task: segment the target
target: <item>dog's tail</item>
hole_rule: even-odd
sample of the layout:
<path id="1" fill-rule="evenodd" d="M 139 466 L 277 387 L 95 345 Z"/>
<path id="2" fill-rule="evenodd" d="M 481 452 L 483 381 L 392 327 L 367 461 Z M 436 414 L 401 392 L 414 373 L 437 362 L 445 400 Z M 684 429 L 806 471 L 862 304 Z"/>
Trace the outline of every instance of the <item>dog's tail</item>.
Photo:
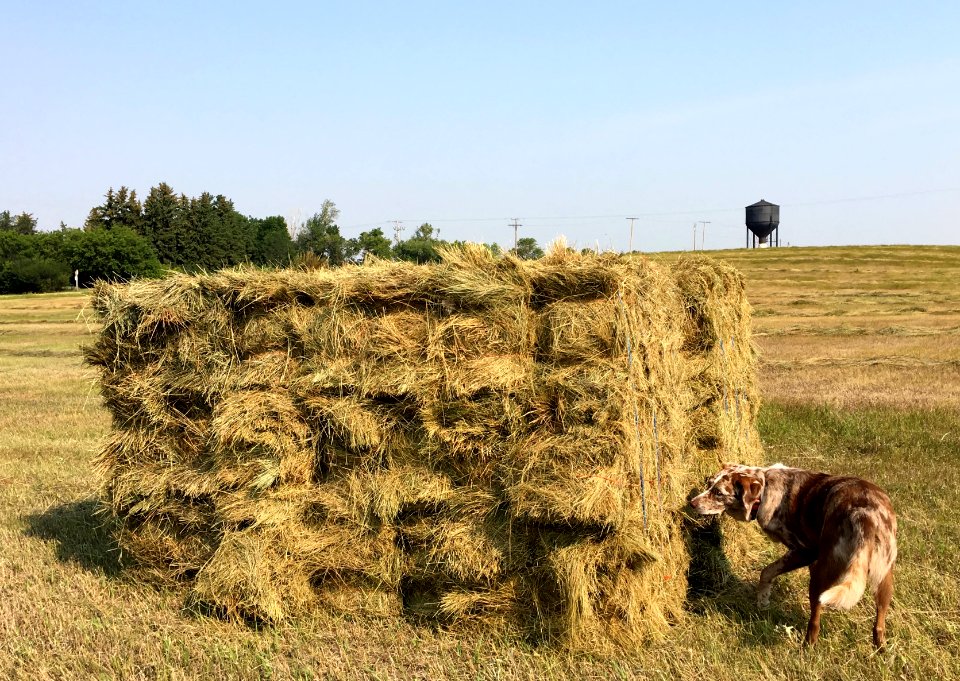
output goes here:
<path id="1" fill-rule="evenodd" d="M 865 590 L 870 562 L 870 552 L 867 546 L 862 546 L 854 555 L 846 570 L 837 583 L 822 593 L 819 598 L 820 603 L 830 607 L 846 610 L 853 608 L 860 600 Z"/>
<path id="2" fill-rule="evenodd" d="M 842 575 L 836 583 L 821 594 L 818 600 L 824 605 L 845 610 L 849 610 L 858 603 L 864 592 L 868 581 L 874 591 L 892 570 L 897 557 L 896 518 L 891 514 L 885 530 L 878 527 L 872 532 L 868 530 L 856 544 L 851 558 Z"/>

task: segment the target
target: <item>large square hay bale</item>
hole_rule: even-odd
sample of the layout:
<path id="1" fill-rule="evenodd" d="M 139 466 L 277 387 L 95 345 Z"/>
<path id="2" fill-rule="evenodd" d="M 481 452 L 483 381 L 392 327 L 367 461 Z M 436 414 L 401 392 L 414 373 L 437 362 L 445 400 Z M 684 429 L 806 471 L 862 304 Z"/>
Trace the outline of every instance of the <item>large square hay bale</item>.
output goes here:
<path id="1" fill-rule="evenodd" d="M 96 287 L 93 304 L 104 326 L 85 358 L 100 371 L 101 392 L 114 417 L 114 435 L 98 457 L 105 502 L 118 519 L 120 545 L 148 575 L 184 584 L 194 600 L 236 617 L 275 620 L 323 607 L 382 614 L 399 610 L 448 622 L 481 619 L 509 623 L 529 633 L 586 647 L 633 643 L 661 634 L 683 611 L 688 560 L 680 515 L 694 478 L 722 450 L 734 456 L 755 439 L 756 393 L 743 282 L 729 269 L 701 259 L 666 268 L 644 259 L 576 253 L 559 245 L 538 262 L 494 257 L 480 246 L 449 249 L 440 265 L 422 266 L 380 261 L 332 270 L 236 270 Z"/>

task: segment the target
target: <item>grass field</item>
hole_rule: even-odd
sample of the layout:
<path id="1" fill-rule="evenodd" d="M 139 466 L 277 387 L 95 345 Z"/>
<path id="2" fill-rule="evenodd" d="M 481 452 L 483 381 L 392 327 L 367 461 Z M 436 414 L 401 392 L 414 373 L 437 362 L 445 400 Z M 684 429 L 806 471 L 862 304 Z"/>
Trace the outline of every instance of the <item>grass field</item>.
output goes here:
<path id="1" fill-rule="evenodd" d="M 0 297 L 0 643 L 0 678 L 7 679 L 254 679 L 369 678 L 572 679 L 889 679 L 960 678 L 960 521 L 952 508 L 960 486 L 960 247 L 861 247 L 713 252 L 744 270 L 755 313 L 754 328 L 762 354 L 761 385 L 765 401 L 759 426 L 771 461 L 865 475 L 889 489 L 900 518 L 900 550 L 894 608 L 888 621 L 889 650 L 875 655 L 870 644 L 871 599 L 867 598 L 850 614 L 827 613 L 820 644 L 805 652 L 798 645 L 806 621 L 805 574 L 783 578 L 767 611 L 753 607 L 753 590 L 760 567 L 783 551 L 757 536 L 750 554 L 739 557 L 735 578 L 717 595 L 692 599 L 689 613 L 663 642 L 610 658 L 576 655 L 476 631 L 429 629 L 404 620 L 360 620 L 326 614 L 259 631 L 198 616 L 184 609 L 182 594 L 143 586 L 129 580 L 96 511 L 91 459 L 110 426 L 77 348 L 91 330 L 82 314 L 83 294 Z"/>

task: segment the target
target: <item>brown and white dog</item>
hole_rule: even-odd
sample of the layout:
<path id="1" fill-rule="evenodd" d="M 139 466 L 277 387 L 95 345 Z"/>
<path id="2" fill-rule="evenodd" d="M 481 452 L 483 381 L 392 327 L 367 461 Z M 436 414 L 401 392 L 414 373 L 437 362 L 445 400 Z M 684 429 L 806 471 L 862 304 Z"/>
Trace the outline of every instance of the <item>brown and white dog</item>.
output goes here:
<path id="1" fill-rule="evenodd" d="M 707 481 L 707 489 L 690 501 L 694 509 L 704 515 L 727 513 L 737 520 L 748 522 L 755 519 L 765 534 L 788 547 L 788 553 L 762 570 L 758 590 L 758 605 L 768 606 L 773 579 L 780 575 L 806 566 L 810 567 L 809 595 L 811 611 L 805 641 L 808 645 L 816 642 L 819 634 L 821 613 L 824 605 L 849 610 L 859 601 L 868 581 L 874 590 L 876 607 L 873 641 L 878 649 L 885 644 L 885 618 L 893 593 L 893 568 L 897 555 L 896 533 L 897 522 L 889 497 L 879 487 L 865 480 L 775 465 L 766 468 L 726 464 L 721 471 Z"/>

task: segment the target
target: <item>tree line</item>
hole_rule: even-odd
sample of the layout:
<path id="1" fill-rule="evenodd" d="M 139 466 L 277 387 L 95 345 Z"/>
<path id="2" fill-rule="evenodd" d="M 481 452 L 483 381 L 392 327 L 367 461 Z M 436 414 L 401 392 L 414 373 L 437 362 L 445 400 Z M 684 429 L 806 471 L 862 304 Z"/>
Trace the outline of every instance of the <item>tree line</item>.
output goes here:
<path id="1" fill-rule="evenodd" d="M 290 225 L 281 215 L 259 218 L 241 215 L 228 197 L 203 192 L 198 198 L 176 193 L 167 183 L 159 183 L 141 203 L 135 191 L 124 186 L 106 191 L 103 203 L 91 209 L 82 228 L 71 228 L 61 223 L 59 230 L 48 232 L 38 231 L 36 218 L 26 212 L 13 216 L 9 210 L 0 212 L 0 293 L 57 291 L 70 285 L 73 272 L 79 271 L 79 285 L 84 286 L 97 279 L 124 280 L 136 277 L 158 277 L 166 270 L 209 271 L 244 263 L 260 266 L 336 266 L 361 261 L 369 255 L 421 263 L 439 261 L 439 249 L 447 243 L 429 223 L 421 224 L 409 239 L 392 241 L 377 227 L 347 239 L 336 224 L 340 213 L 333 201 L 325 200 L 320 210 L 301 223 Z M 535 258 L 544 255 L 534 238 L 519 239 L 516 252 L 520 257 Z M 487 244 L 494 253 L 500 254 L 499 245 Z"/>

